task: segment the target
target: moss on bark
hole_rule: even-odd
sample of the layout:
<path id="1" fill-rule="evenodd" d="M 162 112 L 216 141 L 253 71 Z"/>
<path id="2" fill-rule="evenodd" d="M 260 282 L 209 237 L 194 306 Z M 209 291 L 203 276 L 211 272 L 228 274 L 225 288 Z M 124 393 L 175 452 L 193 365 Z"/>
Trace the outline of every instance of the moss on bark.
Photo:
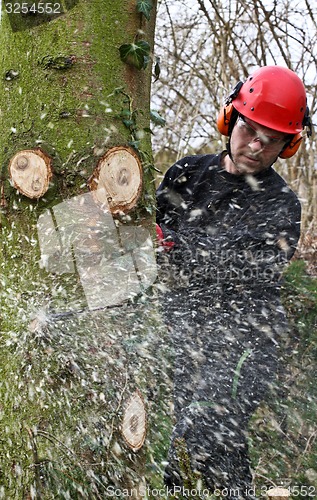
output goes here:
<path id="1" fill-rule="evenodd" d="M 127 105 L 127 95 L 134 108 L 138 130 L 149 127 L 150 68 L 141 72 L 120 62 L 118 48 L 123 43 L 129 43 L 141 26 L 148 41 L 153 42 L 154 18 L 146 24 L 136 12 L 134 0 L 81 0 L 73 8 L 50 22 L 28 29 L 12 31 L 8 17 L 3 13 L 0 37 L 3 50 L 0 99 L 1 119 L 1 252 L 0 256 L 1 276 L 0 415 L 3 432 L 0 444 L 1 465 L 0 476 L 0 498 L 102 498 L 108 485 L 124 488 L 136 488 L 154 470 L 145 463 L 156 463 L 152 452 L 156 409 L 166 406 L 164 398 L 169 386 L 163 328 L 151 294 L 144 293 L 141 301 L 124 302 L 118 307 L 92 312 L 87 306 L 78 273 L 52 274 L 41 267 L 37 225 L 39 216 L 64 200 L 87 193 L 87 182 L 100 157 L 110 146 L 130 143 L 131 131 L 122 123 L 121 112 Z M 51 185 L 45 196 L 32 201 L 18 193 L 10 184 L 8 177 L 8 161 L 17 151 L 39 146 L 51 156 L 54 170 Z M 149 419 L 148 439 L 142 449 L 136 453 L 129 449 L 121 436 L 120 427 L 125 402 L 136 388 L 141 389 Z M 144 166 L 144 194 L 132 218 L 140 224 L 152 224 L 150 214 L 153 210 L 153 185 L 150 167 Z M 151 158 L 149 133 L 145 132 L 140 143 L 143 160 Z"/>

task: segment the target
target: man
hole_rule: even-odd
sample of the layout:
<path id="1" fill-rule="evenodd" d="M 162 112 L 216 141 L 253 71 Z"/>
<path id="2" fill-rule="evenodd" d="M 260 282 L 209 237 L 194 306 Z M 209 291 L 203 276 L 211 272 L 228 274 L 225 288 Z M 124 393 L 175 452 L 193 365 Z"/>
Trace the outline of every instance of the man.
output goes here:
<path id="1" fill-rule="evenodd" d="M 227 148 L 223 153 L 185 157 L 170 168 L 158 190 L 158 234 L 162 244 L 160 254 L 162 281 L 165 286 L 163 309 L 172 334 L 175 356 L 174 388 L 175 424 L 166 472 L 166 484 L 182 486 L 200 477 L 211 492 L 216 488 L 224 491 L 225 498 L 254 498 L 248 457 L 246 436 L 248 421 L 274 381 L 279 359 L 287 333 L 287 324 L 279 296 L 280 280 L 283 267 L 293 255 L 300 235 L 300 205 L 296 196 L 272 167 L 278 157 L 288 158 L 295 154 L 302 140 L 302 132 L 305 127 L 311 128 L 303 83 L 290 69 L 268 65 L 257 70 L 243 83 L 239 82 L 221 110 L 217 124 L 221 133 L 229 137 Z M 189 454 L 191 473 L 185 465 L 184 453 Z"/>

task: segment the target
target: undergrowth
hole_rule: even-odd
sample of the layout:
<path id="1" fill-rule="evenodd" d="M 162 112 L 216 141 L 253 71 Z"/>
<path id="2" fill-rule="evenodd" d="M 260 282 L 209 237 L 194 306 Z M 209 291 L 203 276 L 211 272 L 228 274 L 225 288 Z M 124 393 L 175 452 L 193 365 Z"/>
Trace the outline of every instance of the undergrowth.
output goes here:
<path id="1" fill-rule="evenodd" d="M 270 400 L 257 411 L 251 423 L 250 436 L 250 449 L 254 467 L 255 477 L 259 498 L 271 486 L 283 486 L 290 489 L 291 498 L 315 498 L 317 494 L 317 425 L 316 417 L 317 403 L 316 365 L 317 359 L 317 278 L 307 273 L 305 260 L 294 260 L 288 268 L 285 274 L 282 292 L 283 303 L 289 319 L 290 331 L 289 343 L 283 354 L 283 371 L 280 375 L 277 392 L 271 395 Z"/>

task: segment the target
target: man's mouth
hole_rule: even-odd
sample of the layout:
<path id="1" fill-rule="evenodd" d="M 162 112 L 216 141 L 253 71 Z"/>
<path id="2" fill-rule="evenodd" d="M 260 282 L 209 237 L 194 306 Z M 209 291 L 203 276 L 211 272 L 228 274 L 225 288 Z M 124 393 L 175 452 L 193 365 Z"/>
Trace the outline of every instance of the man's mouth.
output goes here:
<path id="1" fill-rule="evenodd" d="M 248 161 L 252 163 L 256 163 L 259 162 L 259 158 L 257 157 L 246 155 L 244 155 L 244 158 Z"/>

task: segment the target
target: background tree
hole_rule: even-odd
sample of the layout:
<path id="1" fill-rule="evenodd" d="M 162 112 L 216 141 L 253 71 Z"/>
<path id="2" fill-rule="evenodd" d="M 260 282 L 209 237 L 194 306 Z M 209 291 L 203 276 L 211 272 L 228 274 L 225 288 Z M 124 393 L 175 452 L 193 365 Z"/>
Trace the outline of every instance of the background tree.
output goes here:
<path id="1" fill-rule="evenodd" d="M 158 340 L 164 335 L 148 287 L 156 277 L 151 241 L 147 228 L 151 228 L 154 199 L 149 125 L 151 65 L 156 6 L 152 0 L 66 0 L 53 2 L 2 2 L 1 31 L 0 35 L 2 51 L 0 105 L 1 113 L 1 287 L 0 406 L 2 430 L 0 444 L 0 498 L 104 498 L 108 488 L 134 488 L 132 496 L 136 496 L 156 466 L 153 439 L 156 420 L 165 407 L 162 392 L 168 384 L 164 360 Z"/>
<path id="2" fill-rule="evenodd" d="M 257 0 L 237 2 L 210 0 L 179 1 L 161 0 L 156 37 L 156 55 L 161 59 L 161 76 L 153 87 L 153 104 L 166 120 L 166 127 L 157 129 L 153 141 L 156 162 L 164 168 L 183 155 L 192 152 L 213 152 L 225 145 L 225 139 L 221 138 L 216 128 L 216 118 L 223 101 L 238 80 L 244 80 L 253 69 L 261 65 L 278 64 L 291 68 L 303 79 L 307 91 L 309 108 L 314 119 L 316 112 L 316 84 L 317 64 L 316 41 L 317 9 L 307 1 L 294 4 L 288 0 L 278 2 Z M 314 140 L 306 140 L 298 155 L 288 161 L 279 161 L 276 166 L 300 197 L 304 208 L 303 228 L 316 231 L 317 210 L 316 203 L 316 149 Z"/>

